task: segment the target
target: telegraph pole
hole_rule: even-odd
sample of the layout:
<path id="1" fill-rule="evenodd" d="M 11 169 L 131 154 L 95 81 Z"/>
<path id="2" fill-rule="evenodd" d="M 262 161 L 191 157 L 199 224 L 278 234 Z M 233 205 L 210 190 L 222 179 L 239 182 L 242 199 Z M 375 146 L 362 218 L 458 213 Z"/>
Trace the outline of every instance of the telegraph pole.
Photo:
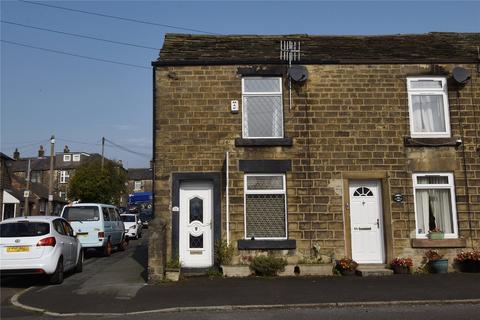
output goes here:
<path id="1" fill-rule="evenodd" d="M 31 159 L 28 159 L 27 173 L 26 176 L 26 189 L 24 192 L 25 204 L 23 216 L 28 216 L 29 214 L 29 202 L 30 184 L 30 179 L 31 163 Z"/>
<path id="2" fill-rule="evenodd" d="M 54 170 L 53 172 L 54 166 L 54 151 L 55 139 L 54 135 L 52 135 L 50 141 L 50 168 L 49 175 L 48 194 L 49 192 L 48 199 L 48 208 L 47 215 L 52 215 L 53 213 L 53 182 Z"/>
<path id="3" fill-rule="evenodd" d="M 103 172 L 104 164 L 104 151 L 105 139 L 106 138 L 102 137 L 102 145 L 101 160 L 101 169 Z"/>

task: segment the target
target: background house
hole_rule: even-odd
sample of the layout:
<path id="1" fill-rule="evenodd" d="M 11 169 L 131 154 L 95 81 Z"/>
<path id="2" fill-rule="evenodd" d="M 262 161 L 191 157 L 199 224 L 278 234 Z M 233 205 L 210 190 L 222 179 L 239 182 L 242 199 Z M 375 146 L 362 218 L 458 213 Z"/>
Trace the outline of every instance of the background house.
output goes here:
<path id="1" fill-rule="evenodd" d="M 127 189 L 127 193 L 130 194 L 136 192 L 152 192 L 153 188 L 152 183 L 153 185 L 153 173 L 152 169 L 148 168 L 129 168 L 127 174 L 128 184 Z"/>
<path id="2" fill-rule="evenodd" d="M 213 246 L 215 241 L 226 239 L 236 248 L 234 262 L 239 263 L 265 251 L 287 257 L 291 263 L 312 255 L 314 245 L 327 255 L 352 257 L 361 263 L 387 264 L 394 256 L 411 256 L 417 264 L 427 248 L 441 249 L 449 258 L 464 247 L 478 247 L 480 239 L 480 163 L 479 150 L 480 94 L 478 45 L 480 33 L 431 33 L 416 35 L 372 36 L 215 36 L 167 34 L 158 60 L 152 63 L 154 72 L 154 115 L 155 219 L 150 229 L 149 269 L 151 279 L 162 278 L 164 258 L 178 257 L 186 268 L 203 268 L 213 265 Z M 292 62 L 301 67 L 290 70 L 286 61 L 280 59 L 281 41 L 295 41 L 301 44 L 300 59 Z M 440 227 L 445 233 L 445 240 L 428 240 L 428 231 Z M 454 70 L 467 73 L 464 81 L 453 79 Z M 162 223 L 166 224 L 166 240 L 162 242 Z M 290 74 L 297 80 L 290 82 Z"/>

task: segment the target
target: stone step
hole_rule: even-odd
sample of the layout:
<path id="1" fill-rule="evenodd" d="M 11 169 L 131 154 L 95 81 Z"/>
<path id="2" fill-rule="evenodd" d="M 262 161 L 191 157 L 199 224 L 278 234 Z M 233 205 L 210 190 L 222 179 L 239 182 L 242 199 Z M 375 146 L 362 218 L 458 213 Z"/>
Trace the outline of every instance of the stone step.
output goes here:
<path id="1" fill-rule="evenodd" d="M 357 268 L 358 274 L 364 277 L 373 276 L 388 276 L 393 275 L 393 270 L 387 268 L 385 264 L 360 264 Z"/>

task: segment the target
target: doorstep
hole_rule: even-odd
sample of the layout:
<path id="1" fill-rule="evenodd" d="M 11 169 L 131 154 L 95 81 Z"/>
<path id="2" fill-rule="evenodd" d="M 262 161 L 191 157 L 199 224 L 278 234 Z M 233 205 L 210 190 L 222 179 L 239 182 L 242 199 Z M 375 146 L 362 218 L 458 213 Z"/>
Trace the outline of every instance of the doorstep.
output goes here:
<path id="1" fill-rule="evenodd" d="M 360 276 L 364 277 L 375 276 L 388 276 L 393 275 L 393 270 L 389 269 L 388 269 L 386 264 L 360 264 L 357 268 L 357 272 Z"/>

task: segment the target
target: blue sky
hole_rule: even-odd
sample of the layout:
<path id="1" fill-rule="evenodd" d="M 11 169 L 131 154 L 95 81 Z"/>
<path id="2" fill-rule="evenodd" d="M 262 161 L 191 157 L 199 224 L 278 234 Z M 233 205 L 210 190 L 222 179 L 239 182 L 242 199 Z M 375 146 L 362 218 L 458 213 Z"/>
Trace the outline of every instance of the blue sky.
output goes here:
<path id="1" fill-rule="evenodd" d="M 1 71 L 0 150 L 10 156 L 18 146 L 22 156 L 35 156 L 40 144 L 47 146 L 50 135 L 54 133 L 57 139 L 56 151 L 61 151 L 66 144 L 74 151 L 100 152 L 102 136 L 133 152 L 126 151 L 107 143 L 106 157 L 121 159 L 126 167 L 147 167 L 151 156 L 152 130 L 152 72 L 149 63 L 158 56 L 158 50 L 132 47 L 80 38 L 13 25 L 14 23 L 157 48 L 161 47 L 165 32 L 189 32 L 184 30 L 130 22 L 36 5 L 20 1 L 1 1 L 1 39 L 26 45 L 140 66 L 134 67 L 90 60 L 1 42 Z M 280 2 L 228 1 L 217 2 L 187 1 L 41 1 L 45 4 L 193 29 L 222 34 L 287 34 L 302 33 L 324 35 L 423 33 L 433 31 L 480 32 L 480 2 L 464 2 L 430 1 L 422 2 L 402 1 L 365 2 L 361 1 L 313 2 L 284 1 Z"/>

